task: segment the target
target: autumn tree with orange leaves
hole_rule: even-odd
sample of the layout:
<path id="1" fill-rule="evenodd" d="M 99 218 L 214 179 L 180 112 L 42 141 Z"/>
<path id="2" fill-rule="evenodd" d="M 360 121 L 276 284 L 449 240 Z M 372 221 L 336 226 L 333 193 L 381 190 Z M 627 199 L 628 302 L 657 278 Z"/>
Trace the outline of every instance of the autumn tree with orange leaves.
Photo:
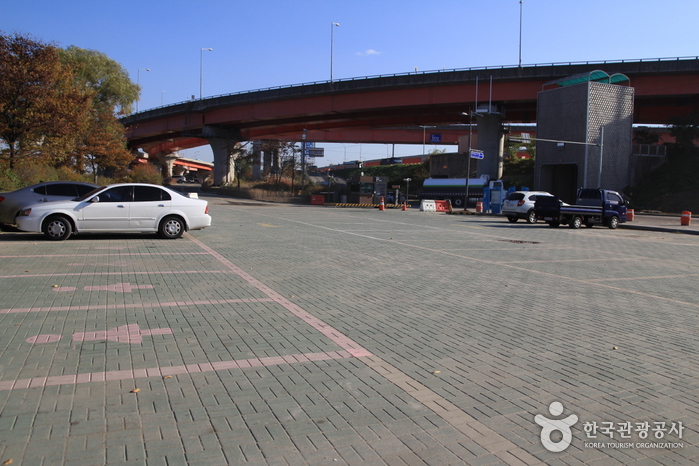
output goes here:
<path id="1" fill-rule="evenodd" d="M 131 82 L 123 68 L 100 52 L 71 47 L 63 49 L 36 41 L 28 37 L 15 34 L 10 36 L 0 35 L 0 135 L 2 160 L 12 171 L 18 162 L 49 165 L 55 167 L 68 167 L 77 173 L 108 174 L 127 167 L 132 157 L 127 149 L 123 126 L 116 120 L 117 116 L 130 112 L 132 104 L 138 96 L 138 86 Z"/>

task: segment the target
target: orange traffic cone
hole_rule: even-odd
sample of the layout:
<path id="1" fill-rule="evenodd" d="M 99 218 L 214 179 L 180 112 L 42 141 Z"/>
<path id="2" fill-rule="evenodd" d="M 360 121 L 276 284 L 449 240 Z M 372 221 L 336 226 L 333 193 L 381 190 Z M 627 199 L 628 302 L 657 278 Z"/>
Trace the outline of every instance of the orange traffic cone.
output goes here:
<path id="1" fill-rule="evenodd" d="M 407 203 L 408 202 L 404 201 L 402 207 L 402 211 L 407 211 Z"/>
<path id="2" fill-rule="evenodd" d="M 384 197 L 381 197 L 380 200 L 379 210 L 381 211 L 385 211 Z"/>

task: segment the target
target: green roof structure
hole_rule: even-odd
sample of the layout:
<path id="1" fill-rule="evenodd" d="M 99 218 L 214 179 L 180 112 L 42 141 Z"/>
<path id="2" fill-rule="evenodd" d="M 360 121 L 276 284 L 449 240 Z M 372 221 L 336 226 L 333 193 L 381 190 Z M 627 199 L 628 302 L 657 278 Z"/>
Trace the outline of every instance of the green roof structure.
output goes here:
<path id="1" fill-rule="evenodd" d="M 625 75 L 620 73 L 616 73 L 611 75 L 601 70 L 596 70 L 594 71 L 588 72 L 545 83 L 542 87 L 544 90 L 547 86 L 551 86 L 555 85 L 559 87 L 562 87 L 579 84 L 586 82 L 598 82 L 610 84 L 630 83 L 630 79 Z"/>

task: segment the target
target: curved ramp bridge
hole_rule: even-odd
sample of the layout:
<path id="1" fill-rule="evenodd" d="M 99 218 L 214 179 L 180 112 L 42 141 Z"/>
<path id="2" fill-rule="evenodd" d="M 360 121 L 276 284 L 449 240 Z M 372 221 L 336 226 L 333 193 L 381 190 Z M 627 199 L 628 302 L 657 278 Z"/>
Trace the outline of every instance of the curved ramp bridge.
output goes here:
<path id="1" fill-rule="evenodd" d="M 691 113 L 699 104 L 699 57 L 573 63 L 559 63 L 465 69 L 377 76 L 294 85 L 210 97 L 147 110 L 122 119 L 131 148 L 141 148 L 153 156 L 165 158 L 177 150 L 210 144 L 214 154 L 214 183 L 219 184 L 232 178 L 236 144 L 242 141 L 273 139 L 292 141 L 423 144 L 426 126 L 469 124 L 475 113 L 482 146 L 491 146 L 484 139 L 501 137 L 501 123 L 535 123 L 537 118 L 537 96 L 547 83 L 600 69 L 612 76 L 619 73 L 628 77 L 634 89 L 634 123 L 667 124 L 671 117 Z M 464 129 L 443 131 L 441 144 L 456 144 Z M 486 160 L 498 159 L 486 150 Z"/>

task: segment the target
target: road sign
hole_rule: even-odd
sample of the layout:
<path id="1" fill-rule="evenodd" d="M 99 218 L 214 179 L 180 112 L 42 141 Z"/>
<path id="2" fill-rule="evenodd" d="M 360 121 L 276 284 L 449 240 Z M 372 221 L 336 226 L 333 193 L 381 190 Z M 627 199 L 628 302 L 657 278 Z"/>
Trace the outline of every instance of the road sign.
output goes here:
<path id="1" fill-rule="evenodd" d="M 310 157 L 324 157 L 324 148 L 312 148 L 306 150 L 306 154 Z"/>
<path id="2" fill-rule="evenodd" d="M 441 143 L 442 140 L 441 135 L 442 134 L 430 134 L 430 142 L 433 143 Z"/>
<path id="3" fill-rule="evenodd" d="M 478 151 L 472 150 L 471 153 L 471 158 L 478 159 L 484 159 L 484 154 L 482 151 Z"/>

